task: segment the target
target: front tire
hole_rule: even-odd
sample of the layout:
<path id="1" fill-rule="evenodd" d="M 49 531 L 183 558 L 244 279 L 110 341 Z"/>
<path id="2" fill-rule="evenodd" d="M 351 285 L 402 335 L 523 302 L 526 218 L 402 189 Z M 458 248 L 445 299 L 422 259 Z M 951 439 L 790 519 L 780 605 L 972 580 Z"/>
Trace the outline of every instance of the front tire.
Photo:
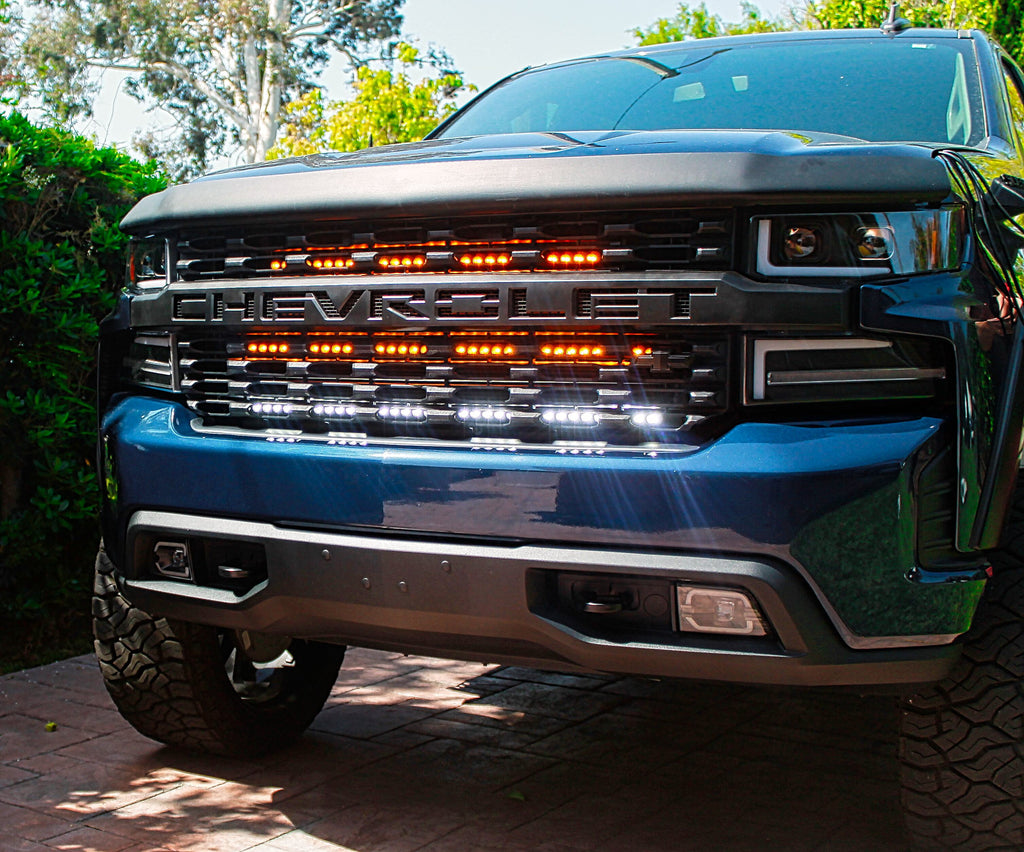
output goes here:
<path id="1" fill-rule="evenodd" d="M 192 750 L 238 757 L 258 755 L 283 745 L 303 733 L 323 706 L 337 677 L 344 654 L 344 647 L 237 632 L 154 616 L 131 605 L 120 593 L 113 576 L 113 564 L 101 546 L 97 559 L 93 601 L 95 648 L 107 690 L 121 714 L 137 731 L 159 742 Z"/>
<path id="2" fill-rule="evenodd" d="M 900 751 L 904 814 L 914 850 L 1024 850 L 1024 488 L 1018 490 L 1002 548 L 993 557 L 993 572 L 969 634 L 965 636 L 962 657 L 949 678 L 902 701 Z"/>

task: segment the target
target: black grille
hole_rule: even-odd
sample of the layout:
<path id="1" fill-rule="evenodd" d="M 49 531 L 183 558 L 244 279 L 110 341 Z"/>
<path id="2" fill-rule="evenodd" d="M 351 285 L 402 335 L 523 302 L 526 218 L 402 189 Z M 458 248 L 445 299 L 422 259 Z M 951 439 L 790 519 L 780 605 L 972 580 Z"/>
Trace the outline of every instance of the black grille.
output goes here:
<path id="1" fill-rule="evenodd" d="M 477 438 L 537 443 L 568 441 L 601 442 L 613 445 L 689 442 L 691 433 L 728 412 L 731 343 L 726 335 L 691 334 L 685 337 L 605 332 L 562 334 L 555 332 L 481 333 L 444 331 L 431 333 L 363 332 L 327 334 L 302 332 L 213 338 L 201 336 L 178 340 L 178 368 L 187 402 L 208 423 L 312 432 L 437 438 L 459 440 Z"/>
<path id="2" fill-rule="evenodd" d="M 176 245 L 177 275 L 185 280 L 354 273 L 369 274 L 407 274 L 419 271 L 471 273 L 495 268 L 496 262 L 474 265 L 463 262 L 465 254 L 480 251 L 503 258 L 499 267 L 504 271 L 587 268 L 614 270 L 674 269 L 728 269 L 732 261 L 733 213 L 725 210 L 703 209 L 679 211 L 635 211 L 572 215 L 548 215 L 405 221 L 392 220 L 328 223 L 299 223 L 278 229 L 231 227 L 219 233 L 183 234 Z M 575 249 L 594 254 L 600 259 L 577 265 L 572 259 L 556 265 L 547 261 L 551 252 L 572 254 Z M 396 262 L 391 266 L 382 263 L 384 257 Z"/>

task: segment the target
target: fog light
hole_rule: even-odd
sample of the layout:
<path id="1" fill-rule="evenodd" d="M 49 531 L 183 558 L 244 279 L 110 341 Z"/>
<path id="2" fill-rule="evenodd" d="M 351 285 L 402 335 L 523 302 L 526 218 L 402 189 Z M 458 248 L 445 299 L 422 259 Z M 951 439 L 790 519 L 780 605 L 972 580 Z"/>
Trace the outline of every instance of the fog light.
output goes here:
<path id="1" fill-rule="evenodd" d="M 676 590 L 679 619 L 679 629 L 684 632 L 711 633 L 757 636 L 767 635 L 766 623 L 751 598 L 741 592 L 729 589 L 678 585 Z"/>

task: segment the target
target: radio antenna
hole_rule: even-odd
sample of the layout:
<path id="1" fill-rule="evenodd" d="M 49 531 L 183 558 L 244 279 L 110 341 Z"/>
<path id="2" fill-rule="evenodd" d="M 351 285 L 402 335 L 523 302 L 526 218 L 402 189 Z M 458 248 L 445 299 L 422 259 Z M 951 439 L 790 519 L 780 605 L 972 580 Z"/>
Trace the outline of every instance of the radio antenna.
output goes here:
<path id="1" fill-rule="evenodd" d="M 898 0 L 892 0 L 887 17 L 881 25 L 881 31 L 885 34 L 891 35 L 912 27 L 909 21 L 899 16 L 899 4 Z"/>

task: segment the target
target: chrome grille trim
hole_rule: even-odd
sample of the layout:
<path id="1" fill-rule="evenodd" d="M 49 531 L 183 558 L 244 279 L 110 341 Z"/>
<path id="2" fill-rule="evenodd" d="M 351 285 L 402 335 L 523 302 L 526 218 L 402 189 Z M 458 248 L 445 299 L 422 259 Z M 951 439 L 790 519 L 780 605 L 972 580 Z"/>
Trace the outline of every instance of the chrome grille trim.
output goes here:
<path id="1" fill-rule="evenodd" d="M 468 440 L 450 440 L 422 437 L 385 437 L 349 432 L 308 433 L 298 429 L 259 429 L 228 425 L 208 424 L 200 418 L 194 418 L 189 427 L 199 435 L 248 439 L 270 443 L 297 444 L 301 443 L 343 447 L 374 447 L 404 449 L 440 449 L 513 454 L 541 453 L 581 457 L 622 456 L 655 458 L 690 454 L 700 448 L 695 444 L 666 445 L 655 441 L 632 446 L 618 446 L 597 442 L 571 441 L 554 441 L 550 443 L 529 443 L 511 439 L 494 439 L 472 438 Z"/>

